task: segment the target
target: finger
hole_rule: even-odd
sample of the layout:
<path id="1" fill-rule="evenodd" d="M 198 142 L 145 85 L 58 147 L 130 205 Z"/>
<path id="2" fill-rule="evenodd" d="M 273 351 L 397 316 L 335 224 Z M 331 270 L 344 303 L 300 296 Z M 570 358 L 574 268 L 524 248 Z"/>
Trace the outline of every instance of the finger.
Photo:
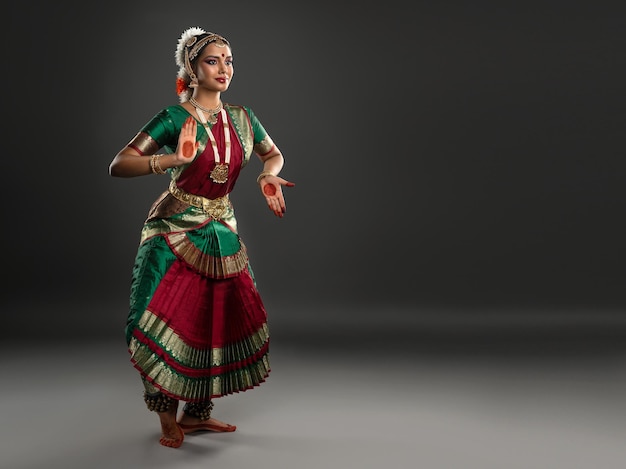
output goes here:
<path id="1" fill-rule="evenodd" d="M 187 118 L 184 125 L 184 130 L 189 133 L 191 133 L 195 130 L 196 124 L 196 122 L 191 116 Z"/>
<path id="2" fill-rule="evenodd" d="M 193 120 L 189 116 L 185 121 L 183 126 L 183 130 L 186 132 L 188 132 L 193 124 Z"/>
<path id="3" fill-rule="evenodd" d="M 274 210 L 277 215 L 281 217 L 286 211 L 286 207 L 284 201 L 285 200 L 278 200 L 276 203 L 276 209 Z"/>
<path id="4" fill-rule="evenodd" d="M 284 199 L 281 195 L 278 200 L 278 204 L 280 208 L 281 212 L 283 212 L 283 214 L 286 210 L 286 204 Z"/>
<path id="5" fill-rule="evenodd" d="M 282 213 L 282 209 L 279 204 L 277 200 L 273 198 L 267 198 L 267 201 L 268 207 L 275 215 L 279 216 L 280 213 Z"/>

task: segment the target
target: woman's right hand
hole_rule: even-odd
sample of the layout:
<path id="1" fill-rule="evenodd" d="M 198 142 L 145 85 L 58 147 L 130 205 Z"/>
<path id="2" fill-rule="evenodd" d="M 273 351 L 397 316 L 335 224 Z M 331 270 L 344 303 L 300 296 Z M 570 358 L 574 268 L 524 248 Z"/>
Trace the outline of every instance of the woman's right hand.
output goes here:
<path id="1" fill-rule="evenodd" d="M 175 155 L 175 159 L 178 164 L 181 165 L 192 162 L 196 155 L 200 142 L 196 142 L 197 128 L 197 122 L 193 117 L 189 116 L 184 122 L 179 135 L 178 143 Z"/>

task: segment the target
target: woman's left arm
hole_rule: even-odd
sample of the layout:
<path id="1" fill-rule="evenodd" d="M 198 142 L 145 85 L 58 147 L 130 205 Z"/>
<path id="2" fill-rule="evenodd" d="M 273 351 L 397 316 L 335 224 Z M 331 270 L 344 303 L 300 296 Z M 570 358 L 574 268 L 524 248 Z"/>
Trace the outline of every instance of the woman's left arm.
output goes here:
<path id="1" fill-rule="evenodd" d="M 281 219 L 286 211 L 286 206 L 281 186 L 292 187 L 296 185 L 292 182 L 288 181 L 278 176 L 284 165 L 284 159 L 282 153 L 275 144 L 268 153 L 262 155 L 258 155 L 263 163 L 263 171 L 258 175 L 257 181 L 270 210 Z"/>

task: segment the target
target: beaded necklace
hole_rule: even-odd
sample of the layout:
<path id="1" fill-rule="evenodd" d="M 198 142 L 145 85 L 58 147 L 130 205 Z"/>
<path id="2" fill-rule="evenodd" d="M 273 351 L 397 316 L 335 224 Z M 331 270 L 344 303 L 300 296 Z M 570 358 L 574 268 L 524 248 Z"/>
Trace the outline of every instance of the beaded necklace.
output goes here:
<path id="1" fill-rule="evenodd" d="M 204 127 L 210 139 L 214 155 L 214 160 L 216 165 L 210 174 L 210 178 L 214 182 L 222 184 L 226 182 L 228 178 L 228 170 L 230 161 L 231 151 L 230 133 L 227 115 L 225 109 L 220 105 L 221 109 L 220 112 L 222 120 L 224 135 L 225 148 L 224 163 L 221 163 L 221 157 L 220 157 L 216 140 L 207 122 L 207 118 L 203 112 L 199 107 L 194 106 L 200 121 Z"/>

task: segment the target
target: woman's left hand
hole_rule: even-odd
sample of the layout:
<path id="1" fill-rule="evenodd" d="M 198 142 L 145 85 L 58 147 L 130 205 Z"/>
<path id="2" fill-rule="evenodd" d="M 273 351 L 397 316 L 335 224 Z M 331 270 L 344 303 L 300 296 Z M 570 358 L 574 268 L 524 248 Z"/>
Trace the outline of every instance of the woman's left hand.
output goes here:
<path id="1" fill-rule="evenodd" d="M 261 190 L 265 198 L 269 208 L 277 216 L 281 218 L 283 217 L 286 211 L 286 206 L 281 186 L 292 187 L 296 185 L 292 182 L 288 181 L 278 176 L 269 175 L 262 178 L 259 182 Z"/>

